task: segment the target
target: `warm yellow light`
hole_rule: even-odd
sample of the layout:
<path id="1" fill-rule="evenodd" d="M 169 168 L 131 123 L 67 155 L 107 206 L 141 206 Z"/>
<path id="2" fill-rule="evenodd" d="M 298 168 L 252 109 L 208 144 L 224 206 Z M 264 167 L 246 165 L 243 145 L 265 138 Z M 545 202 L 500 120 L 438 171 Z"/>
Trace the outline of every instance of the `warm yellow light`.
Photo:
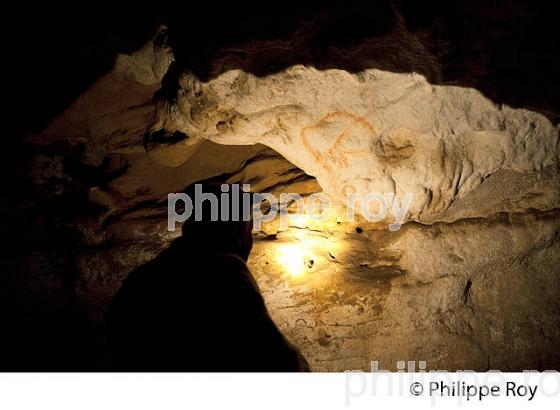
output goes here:
<path id="1" fill-rule="evenodd" d="M 289 215 L 289 225 L 278 232 L 278 242 L 274 243 L 276 264 L 291 278 L 300 278 L 307 273 L 318 272 L 327 265 L 323 262 L 335 259 L 340 246 L 339 241 L 331 234 L 343 221 L 336 213 L 331 213 L 329 220 L 321 220 L 302 213 L 294 213 Z"/>
<path id="2" fill-rule="evenodd" d="M 299 246 L 295 245 L 284 245 L 279 247 L 276 257 L 278 264 L 282 266 L 286 270 L 288 274 L 294 278 L 300 277 L 309 267 L 309 258 Z"/>
<path id="3" fill-rule="evenodd" d="M 309 223 L 309 219 L 310 219 L 307 215 L 299 213 L 300 214 L 294 214 L 290 215 L 290 225 L 299 228 L 306 228 Z"/>

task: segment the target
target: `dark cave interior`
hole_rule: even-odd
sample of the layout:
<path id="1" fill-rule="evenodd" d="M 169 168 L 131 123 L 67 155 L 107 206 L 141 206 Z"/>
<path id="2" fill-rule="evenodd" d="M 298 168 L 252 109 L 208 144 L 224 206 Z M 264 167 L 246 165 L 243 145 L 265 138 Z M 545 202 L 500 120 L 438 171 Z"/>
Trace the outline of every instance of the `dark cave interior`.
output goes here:
<path id="1" fill-rule="evenodd" d="M 431 85 L 475 89 L 495 105 L 531 111 L 558 132 L 560 113 L 560 43 L 555 31 L 557 17 L 550 5 L 507 0 L 489 3 L 481 0 L 439 1 L 378 0 L 366 3 L 309 5 L 276 4 L 275 8 L 211 4 L 157 5 L 157 10 L 113 5 L 35 6 L 33 11 L 15 10 L 3 16 L 9 28 L 9 103 L 11 107 L 8 149 L 2 161 L 4 185 L 9 193 L 3 203 L 7 233 L 0 281 L 4 346 L 0 364 L 2 370 L 106 370 L 105 308 L 126 273 L 164 250 L 175 237 L 164 232 L 166 209 L 163 194 L 198 181 L 237 183 L 249 181 L 259 190 L 311 194 L 325 187 L 284 153 L 264 145 L 222 145 L 204 140 L 187 160 L 166 169 L 150 151 L 152 143 L 168 162 L 172 156 L 164 150 L 192 137 L 177 129 L 147 132 L 158 104 L 176 104 L 184 72 L 208 83 L 235 69 L 264 80 L 298 64 L 323 72 L 333 68 L 355 76 L 369 68 L 397 74 L 418 73 Z M 363 356 L 394 342 L 395 352 L 437 356 L 436 364 L 482 370 L 495 366 L 509 370 L 559 368 L 560 318 L 558 268 L 559 220 L 558 163 L 538 175 L 523 173 L 502 176 L 509 185 L 530 186 L 528 192 L 512 193 L 493 177 L 480 186 L 505 195 L 499 206 L 491 204 L 480 215 L 430 223 L 412 221 L 394 235 L 362 220 L 353 223 L 336 221 L 324 229 L 294 223 L 293 231 L 279 235 L 273 226 L 258 233 L 250 266 L 277 323 L 290 340 L 302 344 L 313 369 L 329 371 L 364 366 Z M 124 80 L 113 72 L 118 54 L 132 55 L 152 39 L 161 24 L 168 29 L 153 41 L 171 48 L 174 58 L 160 82 L 146 86 Z M 272 261 L 277 250 L 297 244 L 304 229 L 314 249 L 313 270 L 329 278 L 287 281 Z M 371 332 L 370 323 L 394 318 L 402 308 L 426 300 L 438 301 L 443 307 L 426 304 L 440 315 L 425 329 L 415 322 L 399 325 L 404 333 L 376 329 L 380 341 L 364 354 L 358 347 Z M 75 128 L 71 121 L 83 113 L 70 111 L 80 96 L 95 102 L 83 110 L 95 120 L 109 117 L 102 143 L 92 148 L 88 138 L 97 132 L 93 127 Z M 402 347 L 400 340 L 420 332 L 417 345 L 433 344 L 429 351 Z M 439 261 L 432 264 L 442 272 L 437 281 L 420 269 L 430 270 L 430 252 Z M 413 263 L 406 250 L 414 248 L 426 252 Z M 463 254 L 441 237 L 448 236 L 467 249 Z M 503 342 L 520 334 L 518 346 L 503 348 Z M 44 132 L 58 118 L 57 135 Z M 533 308 L 535 302 L 545 298 L 550 308 Z M 425 336 L 430 332 L 445 334 L 446 340 Z M 504 351 L 494 362 L 488 352 Z M 417 278 L 407 266 L 419 265 Z M 489 319 L 476 322 L 473 311 Z M 530 275 L 543 277 L 524 285 Z M 388 361 L 398 354 L 383 353 Z M 283 309 L 299 304 L 301 310 Z M 348 357 L 339 352 L 360 352 Z M 490 195 L 481 188 L 476 195 Z M 537 202 L 552 197 L 544 206 Z M 492 250 L 495 260 L 484 254 Z"/>

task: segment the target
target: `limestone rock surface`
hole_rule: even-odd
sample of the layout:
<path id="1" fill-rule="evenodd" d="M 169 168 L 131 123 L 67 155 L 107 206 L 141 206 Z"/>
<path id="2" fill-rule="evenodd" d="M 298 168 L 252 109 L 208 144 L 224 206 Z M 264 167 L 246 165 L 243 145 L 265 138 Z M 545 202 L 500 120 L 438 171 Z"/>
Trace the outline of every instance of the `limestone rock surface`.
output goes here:
<path id="1" fill-rule="evenodd" d="M 535 207 L 546 211 L 558 206 L 558 196 L 539 197 L 548 190 L 557 193 L 558 178 L 550 176 L 547 170 L 557 171 L 560 157 L 560 129 L 539 113 L 497 105 L 476 90 L 457 86 L 431 85 L 422 75 L 384 72 L 379 70 L 367 70 L 354 74 L 339 70 L 318 70 L 311 67 L 296 66 L 279 73 L 260 78 L 239 70 L 228 71 L 206 83 L 185 75 L 175 103 L 163 103 L 153 129 L 169 132 L 180 131 L 194 138 L 206 138 L 221 144 L 251 144 L 260 143 L 270 146 L 317 180 L 326 193 L 346 204 L 348 194 L 391 193 L 402 203 L 407 193 L 413 196 L 406 219 L 426 223 L 451 220 L 446 210 L 455 202 L 465 198 L 490 177 L 499 178 L 509 173 L 539 174 L 547 187 L 536 194 L 524 186 L 510 194 L 518 196 L 532 195 L 539 198 L 533 203 L 520 204 L 516 211 Z M 469 210 L 473 216 L 485 216 L 489 208 L 482 203 L 471 203 Z M 496 203 L 492 211 L 501 212 L 507 209 Z"/>

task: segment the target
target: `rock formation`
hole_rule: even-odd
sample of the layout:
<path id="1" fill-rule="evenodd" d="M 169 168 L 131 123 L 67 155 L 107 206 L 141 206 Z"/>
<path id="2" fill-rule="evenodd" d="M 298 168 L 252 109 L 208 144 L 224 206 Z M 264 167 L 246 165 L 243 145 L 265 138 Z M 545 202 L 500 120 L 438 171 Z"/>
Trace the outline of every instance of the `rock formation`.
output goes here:
<path id="1" fill-rule="evenodd" d="M 373 70 L 365 70 L 353 75 L 341 70 L 320 71 L 311 67 L 295 66 L 280 73 L 262 78 L 237 70 L 229 71 L 205 84 L 187 75 L 181 79 L 181 87 L 172 105 L 166 104 L 159 110 L 154 128 L 168 133 L 181 132 L 193 139 L 206 138 L 221 144 L 264 144 L 273 148 L 308 174 L 316 177 L 325 192 L 344 203 L 347 196 L 356 193 L 364 196 L 371 192 L 391 193 L 401 200 L 407 192 L 414 197 L 406 220 L 428 222 L 453 220 L 446 213 L 451 204 L 469 194 L 488 178 L 498 173 L 501 179 L 510 172 L 533 173 L 557 168 L 560 156 L 559 131 L 546 117 L 530 111 L 497 106 L 474 89 L 430 85 L 424 77 L 416 74 L 399 74 Z M 549 210 L 558 205 L 558 196 L 543 194 L 549 198 L 539 198 L 535 203 L 525 202 L 517 209 L 495 207 L 492 212 L 521 211 L 530 208 Z M 484 216 L 489 209 L 478 209 L 471 204 L 468 210 L 470 216 Z M 545 192 L 551 192 L 558 180 L 550 179 Z M 527 187 L 520 187 L 518 196 L 528 195 Z"/>
<path id="2" fill-rule="evenodd" d="M 167 231 L 167 195 L 202 180 L 250 184 L 255 192 L 326 193 L 337 205 L 327 221 L 318 223 L 296 214 L 285 231 L 274 220 L 255 233 L 255 247 L 249 262 L 276 323 L 291 341 L 301 348 L 315 371 L 369 370 L 372 360 L 393 371 L 398 360 L 426 361 L 428 369 L 516 370 L 560 368 L 560 163 L 560 136 L 557 71 L 560 55 L 552 40 L 538 31 L 550 15 L 506 0 L 495 6 L 463 1 L 457 12 L 442 4 L 422 10 L 403 1 L 377 2 L 375 11 L 351 7 L 302 10 L 273 18 L 231 9 L 202 22 L 186 21 L 185 16 L 213 15 L 194 8 L 184 13 L 172 12 L 145 30 L 133 47 L 101 48 L 111 64 L 44 122 L 43 113 L 24 135 L 24 197 L 14 212 L 19 260 L 5 263 L 14 273 L 7 304 L 24 312 L 10 319 L 22 338 L 15 343 L 28 351 L 26 368 L 104 368 L 104 316 L 107 305 L 127 274 L 165 248 L 180 233 Z M 354 221 L 345 217 L 347 195 L 374 192 L 394 195 L 400 203 L 408 193 L 412 199 L 400 230 L 387 230 L 388 221 L 370 222 L 358 213 Z M 297 276 L 290 273 L 286 259 L 294 256 L 304 266 Z M 530 27 L 524 39 L 517 32 L 519 25 Z M 217 40 L 204 35 L 211 26 Z M 544 42 L 535 52 L 534 39 Z M 15 369 L 23 356 L 15 356 Z"/>

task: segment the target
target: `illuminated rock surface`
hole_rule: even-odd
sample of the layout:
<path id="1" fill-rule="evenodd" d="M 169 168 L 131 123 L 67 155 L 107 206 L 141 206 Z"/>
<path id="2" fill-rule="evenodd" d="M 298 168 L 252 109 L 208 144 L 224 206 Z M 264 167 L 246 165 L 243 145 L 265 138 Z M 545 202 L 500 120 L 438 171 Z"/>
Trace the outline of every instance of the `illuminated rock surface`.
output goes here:
<path id="1" fill-rule="evenodd" d="M 25 309 L 52 312 L 71 306 L 102 341 L 104 312 L 121 282 L 132 269 L 154 257 L 179 234 L 166 231 L 166 197 L 199 180 L 250 183 L 255 191 L 306 195 L 322 191 L 342 203 L 348 193 L 393 193 L 400 201 L 407 192 L 414 198 L 401 230 L 390 232 L 386 222 L 348 221 L 341 203 L 329 220 L 321 225 L 296 216 L 287 231 L 278 231 L 276 220 L 255 233 L 255 246 L 249 263 L 276 323 L 291 341 L 301 348 L 315 371 L 369 369 L 371 360 L 393 371 L 398 360 L 426 361 L 428 369 L 510 370 L 560 368 L 560 218 L 559 131 L 556 95 L 534 76 L 521 77 L 518 100 L 511 84 L 496 84 L 491 66 L 477 60 L 477 53 L 464 51 L 466 74 L 453 77 L 448 56 L 436 47 L 455 37 L 438 37 L 437 27 L 414 29 L 416 22 L 404 7 L 390 29 L 339 48 L 326 48 L 318 57 L 305 55 L 307 36 L 289 41 L 249 41 L 217 49 L 204 76 L 184 62 L 192 40 L 161 27 L 138 49 L 115 55 L 113 68 L 99 77 L 39 131 L 26 135 L 30 150 L 27 173 L 34 186 L 23 205 L 29 234 L 22 240 L 33 244 L 25 258 Z M 487 52 L 486 21 L 469 8 L 464 19 L 472 30 L 467 47 Z M 96 366 L 103 362 L 103 349 L 94 346 Z M 554 73 L 554 61 L 544 60 L 542 71 Z M 267 62 L 277 68 L 259 71 Z M 503 45 L 507 36 L 491 40 Z"/>
<path id="2" fill-rule="evenodd" d="M 421 76 L 414 74 L 396 74 L 367 69 L 355 75 L 339 70 L 320 71 L 300 66 L 261 79 L 240 71 L 228 71 L 207 84 L 188 78 L 184 80 L 185 87 L 179 91 L 175 105 L 162 108 L 155 125 L 163 124 L 168 133 L 179 131 L 195 138 L 207 138 L 222 144 L 247 144 L 262 143 L 270 146 L 309 174 L 315 176 L 327 194 L 344 202 L 348 194 L 393 193 L 400 202 L 408 192 L 414 196 L 406 219 L 427 222 L 451 219 L 446 212 L 452 203 L 467 196 L 489 177 L 504 178 L 510 173 L 530 173 L 558 167 L 560 151 L 558 129 L 544 116 L 525 110 L 497 106 L 475 90 L 450 86 L 432 86 Z M 543 198 L 559 181 L 551 177 L 537 195 L 541 197 L 534 203 L 527 201 L 520 204 L 518 210 L 534 207 L 545 210 L 553 208 L 558 204 L 557 192 Z M 469 203 L 470 216 L 481 216 L 490 210 L 485 204 Z M 518 187 L 517 197 L 529 194 L 526 187 Z M 492 212 L 505 211 L 497 203 Z"/>

